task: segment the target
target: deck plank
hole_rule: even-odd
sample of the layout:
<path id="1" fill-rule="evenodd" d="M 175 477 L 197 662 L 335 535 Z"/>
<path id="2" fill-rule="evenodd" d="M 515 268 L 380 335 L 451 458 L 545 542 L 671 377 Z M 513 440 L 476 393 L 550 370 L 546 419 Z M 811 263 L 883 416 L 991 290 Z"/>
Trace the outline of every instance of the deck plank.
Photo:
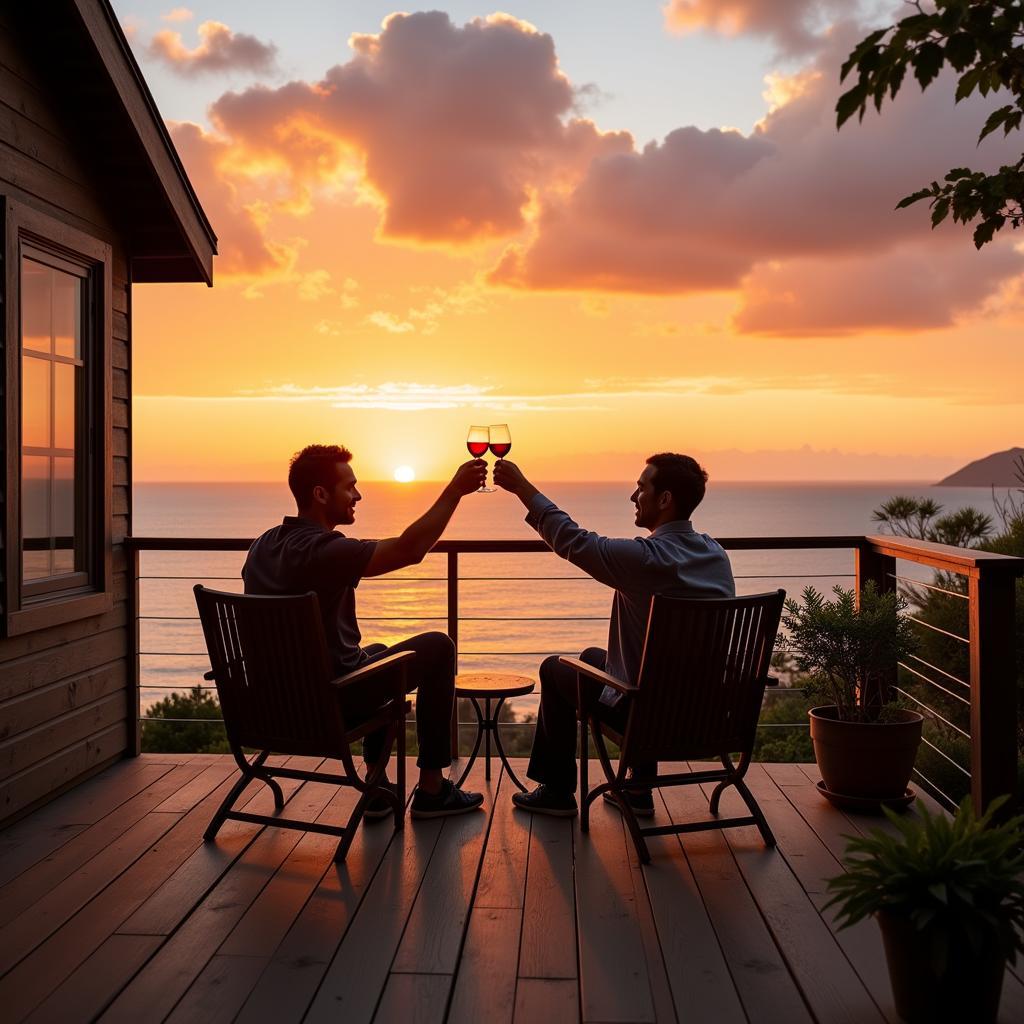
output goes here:
<path id="1" fill-rule="evenodd" d="M 195 981 L 190 987 L 167 1019 L 167 1024 L 193 1024 L 198 1021 L 208 1024 L 229 1024 L 236 1016 L 238 1008 L 248 995 L 267 962 L 265 957 L 223 955 L 218 953 L 212 957 Z"/>
<path id="2" fill-rule="evenodd" d="M 526 865 L 530 841 L 530 815 L 515 812 L 510 796 L 517 790 L 503 772 L 494 801 L 488 838 L 481 867 L 474 906 L 480 908 L 523 909 L 525 895 Z M 525 763 L 515 759 L 512 767 L 519 775 Z"/>
<path id="3" fill-rule="evenodd" d="M 641 869 L 678 1020 L 714 1021 L 718 1024 L 745 1024 L 747 1019 L 722 949 L 690 866 L 675 837 L 652 837 L 648 841 L 653 861 Z"/>
<path id="4" fill-rule="evenodd" d="M 655 1013 L 643 943 L 629 858 L 635 855 L 632 844 L 627 848 L 619 813 L 599 801 L 592 806 L 590 833 L 580 836 L 576 845 L 575 874 L 582 1021 L 647 1022 L 655 1022 Z"/>
<path id="5" fill-rule="evenodd" d="M 64 844 L 0 889 L 0 925 L 4 925 L 32 907 L 49 892 L 111 845 L 112 841 L 123 834 L 183 788 L 188 788 L 200 771 L 191 766 L 182 766 L 169 771 L 145 789 L 120 805 L 99 821 Z M 209 785 L 204 796 L 214 787 Z"/>
<path id="6" fill-rule="evenodd" d="M 575 979 L 520 978 L 517 985 L 514 1015 L 514 1024 L 571 1024 L 579 1021 L 579 989 Z"/>
<path id="7" fill-rule="evenodd" d="M 441 1024 L 444 1020 L 446 999 L 451 979 L 448 975 L 399 973 L 390 975 L 374 1018 L 374 1024 Z"/>
<path id="8" fill-rule="evenodd" d="M 300 1020 L 314 998 L 317 989 L 348 929 L 394 835 L 390 819 L 359 828 L 343 865 L 330 865 L 254 987 L 238 1016 L 239 1024 L 279 1024 L 283 1021 Z"/>
<path id="9" fill-rule="evenodd" d="M 520 811 L 516 815 L 521 819 L 529 819 L 530 835 L 519 964 L 519 978 L 577 979 L 576 901 L 573 874 L 573 840 L 575 825 L 571 820 L 535 815 Z"/>
<path id="10" fill-rule="evenodd" d="M 128 1024 L 146 1019 L 164 1019 L 205 967 L 220 945 L 304 834 L 297 830 L 266 827 L 235 863 L 235 869 L 225 875 L 118 997 L 101 1019 L 109 1022 L 124 1021 Z M 297 817 L 313 817 L 322 811 L 329 797 L 321 788 L 303 785 L 288 804 L 290 813 Z"/>
<path id="11" fill-rule="evenodd" d="M 801 993 L 767 927 L 752 893 L 747 887 L 722 830 L 683 834 L 679 838 L 745 1011 L 752 1024 L 774 1024 L 778 1021 L 810 1022 L 812 1018 Z M 664 800 L 673 821 L 677 824 L 707 818 L 707 801 L 693 786 L 662 790 Z"/>
<path id="12" fill-rule="evenodd" d="M 100 1014 L 123 983 L 123 979 L 139 970 L 158 947 L 162 939 L 157 936 L 125 936 L 111 935 L 89 956 L 25 1019 L 27 1024 L 51 1024 L 56 1021 L 91 1020 Z"/>
<path id="13" fill-rule="evenodd" d="M 484 782 L 483 765 L 477 764 L 464 784 L 468 790 L 485 794 L 483 810 L 444 819 L 440 835 L 417 895 L 391 969 L 393 973 L 436 974 L 454 975 L 467 925 L 493 809 L 499 786 L 499 778 Z"/>
<path id="14" fill-rule="evenodd" d="M 333 1024 L 343 1018 L 349 1024 L 371 1021 L 388 978 L 390 967 L 416 896 L 441 832 L 441 821 L 434 819 L 406 826 L 390 843 L 360 905 L 359 910 L 344 936 L 326 972 L 305 1020 Z"/>
<path id="15" fill-rule="evenodd" d="M 777 850 L 766 850 L 756 827 L 749 826 L 723 830 L 742 874 L 809 1004 L 817 1018 L 837 1023 L 864 1024 L 885 1019 L 849 962 L 784 856 Z M 744 806 L 734 791 L 728 790 L 721 801 L 723 815 L 742 814 Z M 701 787 L 709 797 L 710 787 Z M 763 804 L 766 814 L 773 808 Z"/>
<path id="16" fill-rule="evenodd" d="M 134 765 L 124 769 L 128 762 L 120 762 L 109 770 L 110 777 L 104 772 L 58 798 L 26 819 L 4 829 L 0 834 L 0 885 L 5 885 L 42 860 L 50 856 L 72 839 L 171 771 L 172 765 Z"/>
<path id="17" fill-rule="evenodd" d="M 448 1022 L 452 1024 L 476 1024 L 482 1020 L 492 1024 L 511 1024 L 514 1010 L 519 949 L 523 910 L 514 908 L 474 907 L 470 920 L 464 948 L 455 982 Z"/>

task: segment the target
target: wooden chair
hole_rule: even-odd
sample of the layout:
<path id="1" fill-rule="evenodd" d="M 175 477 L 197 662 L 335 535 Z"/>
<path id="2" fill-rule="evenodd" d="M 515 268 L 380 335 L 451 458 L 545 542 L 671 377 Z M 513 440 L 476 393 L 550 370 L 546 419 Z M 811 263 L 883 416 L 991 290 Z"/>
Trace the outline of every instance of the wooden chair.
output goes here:
<path id="1" fill-rule="evenodd" d="M 316 593 L 297 596 L 255 596 L 215 591 L 196 584 L 194 591 L 212 668 L 204 677 L 216 681 L 228 741 L 241 774 L 205 830 L 204 840 L 211 841 L 227 819 L 340 836 L 334 862 L 343 862 L 369 798 L 380 794 L 393 805 L 395 830 L 403 828 L 405 804 L 405 717 L 410 705 L 406 697 L 406 672 L 414 652 L 400 652 L 332 680 Z M 277 813 L 284 808 L 283 793 L 275 777 L 353 786 L 361 795 L 344 827 L 232 810 L 232 806 L 251 781 L 260 780 L 271 788 Z M 345 722 L 339 697 L 345 689 L 387 670 L 393 674 L 390 692 L 373 718 L 355 725 Z M 381 757 L 360 778 L 353 760 L 350 744 L 381 727 L 387 732 Z M 340 759 L 343 775 L 277 766 L 266 763 L 271 753 Z M 397 740 L 397 794 L 381 785 L 392 746 Z M 248 759 L 243 748 L 257 751 Z"/>
<path id="2" fill-rule="evenodd" d="M 639 676 L 635 683 L 622 682 L 574 657 L 559 660 L 577 671 L 581 742 L 581 830 L 588 832 L 590 803 L 604 792 L 610 792 L 623 813 L 642 863 L 651 859 L 644 837 L 755 824 L 767 846 L 775 846 L 775 839 L 760 808 L 743 779 L 750 763 L 765 685 L 775 682 L 767 676 L 786 592 L 779 592 L 732 599 L 675 599 L 653 596 Z M 626 799 L 627 790 L 716 782 L 710 801 L 711 820 L 642 828 Z M 622 734 L 600 719 L 600 695 L 606 684 L 622 695 L 619 706 L 625 705 L 626 723 Z M 720 759 L 723 768 L 670 774 L 641 775 L 641 767 L 656 762 L 669 762 Z M 734 786 L 750 810 L 749 816 L 718 819 L 720 796 L 729 785 Z M 587 729 L 591 733 L 607 780 L 589 791 Z M 621 747 L 617 768 L 612 765 L 605 742 L 606 736 Z M 627 780 L 630 767 L 636 773 Z"/>

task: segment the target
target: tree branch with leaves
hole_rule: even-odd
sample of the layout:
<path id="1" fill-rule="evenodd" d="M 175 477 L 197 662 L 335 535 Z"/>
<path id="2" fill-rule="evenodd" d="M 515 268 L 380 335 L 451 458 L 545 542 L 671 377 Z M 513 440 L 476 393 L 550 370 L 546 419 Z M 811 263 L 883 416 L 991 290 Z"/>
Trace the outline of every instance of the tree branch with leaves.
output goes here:
<path id="1" fill-rule="evenodd" d="M 927 6 L 920 0 L 908 3 L 914 12 L 891 26 L 871 32 L 853 49 L 841 68 L 841 83 L 855 70 L 858 81 L 836 102 L 837 128 L 856 114 L 861 121 L 870 102 L 879 112 L 886 98 L 894 99 L 910 69 L 923 90 L 933 83 L 947 64 L 959 75 L 956 103 L 977 92 L 984 97 L 1006 90 L 1014 100 L 992 111 L 981 130 L 978 143 L 1001 128 L 1004 137 L 1020 128 L 1024 114 L 1024 0 L 936 0 Z M 975 247 L 981 249 L 1007 222 L 1014 228 L 1024 225 L 1024 155 L 1015 163 L 1001 166 L 993 175 L 960 166 L 947 172 L 942 182 L 935 181 L 900 200 L 898 210 L 928 198 L 933 229 L 951 214 L 954 221 L 966 224 L 977 220 L 973 235 Z"/>

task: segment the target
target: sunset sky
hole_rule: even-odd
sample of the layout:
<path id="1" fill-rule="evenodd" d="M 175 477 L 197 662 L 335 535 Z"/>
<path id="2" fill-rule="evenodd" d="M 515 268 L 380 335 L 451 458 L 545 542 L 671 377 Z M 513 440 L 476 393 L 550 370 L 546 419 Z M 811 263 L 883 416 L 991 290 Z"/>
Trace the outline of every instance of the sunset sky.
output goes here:
<path id="1" fill-rule="evenodd" d="M 895 103 L 835 131 L 838 66 L 866 30 L 906 5 L 828 0 L 541 0 L 495 7 L 462 1 L 425 12 L 367 0 L 298 0 L 277 6 L 218 0 L 185 8 L 139 0 L 113 2 L 219 241 L 214 285 L 139 285 L 134 292 L 134 461 L 137 480 L 264 480 L 281 478 L 289 454 L 310 441 L 346 443 L 355 453 L 360 477 L 387 478 L 404 463 L 421 478 L 444 478 L 464 457 L 468 424 L 508 422 L 515 459 L 537 479 L 629 479 L 652 450 L 692 452 L 717 479 L 934 479 L 974 458 L 1024 442 L 1024 238 L 1009 231 L 979 253 L 959 225 L 930 232 L 925 205 L 895 213 L 899 198 L 963 163 L 989 170 L 1020 155 L 1021 138 L 975 140 L 993 99 L 955 103 L 948 78 L 923 93 L 910 81 Z"/>

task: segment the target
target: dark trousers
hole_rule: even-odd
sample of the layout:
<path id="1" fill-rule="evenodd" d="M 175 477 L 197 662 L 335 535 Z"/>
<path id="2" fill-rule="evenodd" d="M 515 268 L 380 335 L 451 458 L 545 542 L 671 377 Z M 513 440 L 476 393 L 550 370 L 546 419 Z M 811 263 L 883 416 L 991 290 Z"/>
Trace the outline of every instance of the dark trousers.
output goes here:
<path id="1" fill-rule="evenodd" d="M 578 729 L 577 678 L 575 671 L 561 664 L 555 655 L 544 660 L 540 666 L 541 704 L 527 775 L 535 781 L 546 785 L 556 792 L 571 793 L 577 789 L 577 771 L 576 756 Z M 619 733 L 625 729 L 626 712 L 621 708 L 601 705 L 599 717 Z M 607 651 L 593 646 L 580 653 L 580 660 L 604 671 Z M 656 772 L 656 765 L 644 765 L 644 771 Z"/>
<path id="2" fill-rule="evenodd" d="M 455 685 L 455 648 L 451 639 L 442 632 L 429 632 L 411 637 L 390 647 L 380 644 L 370 644 L 363 651 L 369 656 L 365 664 L 402 651 L 415 651 L 416 657 L 409 666 L 406 687 L 408 692 L 417 689 L 416 722 L 419 748 L 418 767 L 426 769 L 442 769 L 451 765 L 451 723 Z M 370 718 L 390 692 L 392 684 L 386 672 L 343 693 L 343 708 L 346 718 L 356 723 Z M 363 741 L 363 755 L 367 762 L 374 762 L 381 756 L 385 733 L 381 730 L 367 735 Z"/>

